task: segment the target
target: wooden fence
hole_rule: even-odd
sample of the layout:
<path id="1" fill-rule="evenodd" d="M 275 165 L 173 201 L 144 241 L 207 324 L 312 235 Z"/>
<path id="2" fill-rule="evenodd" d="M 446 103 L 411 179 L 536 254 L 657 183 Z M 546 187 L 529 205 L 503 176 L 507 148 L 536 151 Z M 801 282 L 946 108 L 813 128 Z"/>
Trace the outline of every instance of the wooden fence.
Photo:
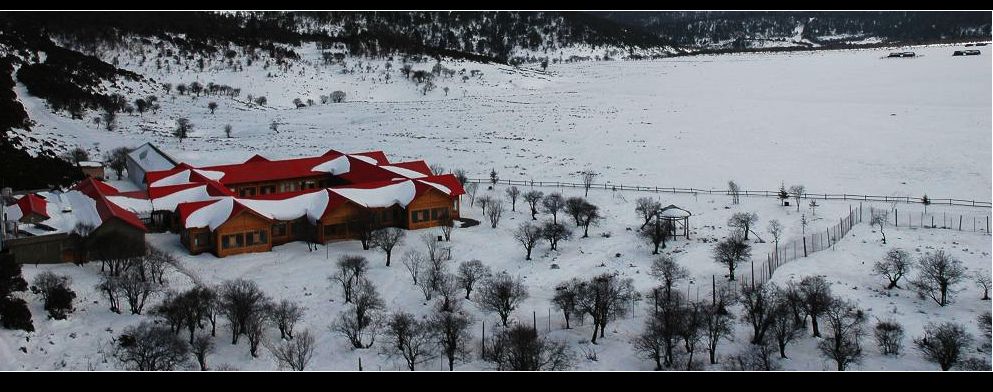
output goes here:
<path id="1" fill-rule="evenodd" d="M 706 189 L 654 186 L 646 186 L 603 183 L 590 183 L 590 189 L 596 189 L 634 191 L 681 194 L 715 194 L 730 195 L 730 191 L 726 189 Z M 909 203 L 922 204 L 922 199 L 917 197 L 903 196 L 888 196 L 835 193 L 808 193 L 803 194 L 802 199 L 859 201 L 870 202 Z M 557 181 L 509 180 L 499 179 L 496 184 L 536 187 L 585 188 L 587 184 Z M 992 208 L 991 202 L 950 198 L 929 198 L 930 205 L 943 205 Z M 779 191 L 761 190 L 740 190 L 739 196 L 771 197 L 779 198 Z M 488 184 L 493 182 L 489 179 L 468 179 L 470 183 Z"/>

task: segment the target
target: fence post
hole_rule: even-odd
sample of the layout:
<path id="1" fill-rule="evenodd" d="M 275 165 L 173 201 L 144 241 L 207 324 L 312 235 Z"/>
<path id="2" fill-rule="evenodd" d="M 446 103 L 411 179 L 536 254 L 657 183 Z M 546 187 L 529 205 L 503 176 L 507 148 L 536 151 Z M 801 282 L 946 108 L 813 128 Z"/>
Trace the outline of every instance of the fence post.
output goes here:
<path id="1" fill-rule="evenodd" d="M 962 215 L 960 215 L 959 225 L 958 230 L 961 231 L 962 231 Z"/>
<path id="2" fill-rule="evenodd" d="M 895 215 L 894 213 L 895 221 L 895 226 L 898 227 L 899 227 L 898 222 L 898 218 L 899 214 L 898 213 L 898 209 L 894 208 Z"/>

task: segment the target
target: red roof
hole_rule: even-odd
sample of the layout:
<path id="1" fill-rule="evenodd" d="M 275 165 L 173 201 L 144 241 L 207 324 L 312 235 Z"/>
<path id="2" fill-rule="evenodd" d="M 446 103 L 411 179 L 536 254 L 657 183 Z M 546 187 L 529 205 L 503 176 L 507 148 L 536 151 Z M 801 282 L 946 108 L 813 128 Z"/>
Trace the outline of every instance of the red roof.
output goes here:
<path id="1" fill-rule="evenodd" d="M 426 176 L 431 176 L 435 174 L 431 170 L 428 164 L 423 160 L 416 160 L 418 161 L 400 162 L 396 163 L 392 163 L 389 165 L 398 167 L 417 172 Z"/>
<path id="2" fill-rule="evenodd" d="M 176 166 L 170 169 L 158 171 L 152 171 L 146 172 L 145 177 L 145 183 L 150 184 L 161 179 L 175 174 L 188 169 L 193 169 L 193 167 L 185 163 L 181 163 Z"/>
<path id="3" fill-rule="evenodd" d="M 144 231 L 148 230 L 134 212 L 126 210 L 108 200 L 106 196 L 118 195 L 120 193 L 116 189 L 109 185 L 89 177 L 72 188 L 88 196 L 95 201 L 96 209 L 102 221 L 106 221 L 110 219 L 116 219 Z"/>
<path id="4" fill-rule="evenodd" d="M 26 216 L 30 214 L 36 214 L 49 218 L 47 211 L 47 201 L 41 196 L 34 194 L 27 194 L 19 199 L 16 204 L 17 204 L 22 212 L 22 216 Z"/>
<path id="5" fill-rule="evenodd" d="M 185 226 L 187 218 L 194 212 L 204 207 L 212 204 L 218 201 L 220 199 L 210 200 L 178 203 L 176 211 L 179 216 L 180 222 Z"/>

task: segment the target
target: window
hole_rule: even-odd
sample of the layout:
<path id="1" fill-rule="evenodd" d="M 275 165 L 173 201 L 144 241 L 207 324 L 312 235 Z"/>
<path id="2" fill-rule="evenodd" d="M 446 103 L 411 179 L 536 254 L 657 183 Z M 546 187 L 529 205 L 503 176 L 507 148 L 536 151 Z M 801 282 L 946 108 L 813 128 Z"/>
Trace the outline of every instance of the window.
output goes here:
<path id="1" fill-rule="evenodd" d="M 244 246 L 244 233 L 236 233 L 222 236 L 222 248 L 225 249 L 236 248 Z"/>
<path id="2" fill-rule="evenodd" d="M 272 184 L 268 185 L 264 185 L 259 187 L 259 193 L 262 195 L 271 194 L 276 193 L 276 186 Z"/>
<path id="3" fill-rule="evenodd" d="M 251 231 L 245 233 L 245 237 L 247 241 L 248 246 L 260 245 L 268 243 L 267 232 L 264 230 L 257 231 Z"/>
<path id="4" fill-rule="evenodd" d="M 198 248 L 208 246 L 210 237 L 209 232 L 201 232 L 193 235 L 193 247 Z"/>
<path id="5" fill-rule="evenodd" d="M 279 189 L 280 187 L 280 192 L 289 192 L 296 191 L 297 189 L 297 183 L 293 182 L 285 182 L 280 184 Z"/>
<path id="6" fill-rule="evenodd" d="M 324 234 L 326 237 L 331 236 L 340 236 L 345 235 L 346 231 L 346 224 L 332 224 L 330 225 L 324 225 Z"/>
<path id="7" fill-rule="evenodd" d="M 413 223 L 424 222 L 430 220 L 430 210 L 424 209 L 426 210 L 417 210 L 411 212 L 411 219 Z"/>
<path id="8" fill-rule="evenodd" d="M 240 188 L 239 195 L 242 197 L 248 197 L 255 196 L 256 194 L 256 188 L 254 187 L 248 187 L 244 188 Z"/>
<path id="9" fill-rule="evenodd" d="M 393 222 L 393 210 L 391 209 L 386 209 L 382 211 L 382 213 L 381 220 L 383 224 L 388 224 Z"/>
<path id="10" fill-rule="evenodd" d="M 272 233 L 273 237 L 282 237 L 287 235 L 287 223 L 276 223 L 272 225 Z"/>
<path id="11" fill-rule="evenodd" d="M 308 181 L 304 181 L 303 184 L 302 189 L 312 189 L 316 188 L 317 185 L 316 181 L 312 180 L 306 180 Z"/>
<path id="12" fill-rule="evenodd" d="M 449 211 L 447 207 L 443 208 L 436 208 L 431 210 L 431 219 L 434 220 L 440 220 L 444 219 L 448 217 L 448 213 Z"/>
<path id="13" fill-rule="evenodd" d="M 291 231 L 292 229 L 292 234 L 298 238 L 302 238 L 301 236 L 307 233 L 307 225 L 306 221 L 301 219 L 296 221 L 292 222 Z"/>

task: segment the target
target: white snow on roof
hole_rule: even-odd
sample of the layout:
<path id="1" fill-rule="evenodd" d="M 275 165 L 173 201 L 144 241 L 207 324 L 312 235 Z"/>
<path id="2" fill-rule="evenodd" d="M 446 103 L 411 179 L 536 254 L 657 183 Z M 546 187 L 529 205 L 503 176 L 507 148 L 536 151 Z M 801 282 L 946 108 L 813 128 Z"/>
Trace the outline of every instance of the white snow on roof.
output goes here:
<path id="1" fill-rule="evenodd" d="M 348 156 L 362 161 L 368 163 L 375 165 L 379 163 L 378 162 L 377 160 L 371 157 L 360 155 L 348 155 Z"/>
<path id="2" fill-rule="evenodd" d="M 451 189 L 447 187 L 440 184 L 424 180 L 417 180 L 420 181 L 420 182 L 431 186 L 446 194 L 447 195 L 451 195 L 452 193 Z"/>
<path id="3" fill-rule="evenodd" d="M 385 165 L 379 167 L 385 169 L 409 179 L 426 177 L 424 174 L 408 169 L 396 166 L 386 165 Z"/>
<path id="4" fill-rule="evenodd" d="M 159 198 L 149 199 L 135 198 L 123 196 L 107 196 L 109 200 L 121 207 L 139 214 L 154 211 L 174 211 L 179 203 L 217 199 L 222 197 L 217 196 L 213 196 L 208 193 L 206 184 L 188 189 L 181 190 Z"/>
<path id="5" fill-rule="evenodd" d="M 209 227 L 210 230 L 214 230 L 226 221 L 230 216 L 233 209 L 234 198 L 226 197 L 220 199 L 216 202 L 205 206 L 191 213 L 186 219 L 185 224 L 185 228 L 194 228 Z"/>
<path id="6" fill-rule="evenodd" d="M 361 206 L 373 208 L 387 207 L 398 204 L 405 208 L 414 198 L 416 191 L 415 187 L 412 181 L 406 181 L 395 184 L 392 184 L 373 189 L 349 188 L 336 188 L 330 190 L 352 201 Z"/>
<path id="7" fill-rule="evenodd" d="M 323 215 L 328 203 L 329 196 L 326 190 L 308 193 L 281 200 L 267 200 L 241 199 L 238 201 L 251 209 L 259 213 L 272 219 L 281 220 L 291 220 L 306 216 L 312 223 L 317 221 Z"/>
<path id="8" fill-rule="evenodd" d="M 149 186 L 154 187 L 185 184 L 191 182 L 190 177 L 193 171 L 212 180 L 218 180 L 226 174 L 220 171 L 216 171 L 197 169 L 192 170 L 188 169 L 160 179 L 150 184 Z"/>
<path id="9" fill-rule="evenodd" d="M 75 218 L 76 222 L 82 223 L 97 227 L 102 224 L 102 220 L 97 210 L 95 200 L 84 194 L 78 191 L 73 190 L 63 194 L 64 200 L 69 203 L 72 209 L 72 214 Z"/>
<path id="10" fill-rule="evenodd" d="M 341 175 L 349 172 L 350 168 L 350 163 L 346 156 L 343 156 L 324 162 L 315 166 L 310 170 L 317 172 L 327 172 L 333 175 Z"/>
<path id="11" fill-rule="evenodd" d="M 662 210 L 659 214 L 663 217 L 674 218 L 683 218 L 687 217 L 691 215 L 690 213 L 677 207 L 672 207 Z"/>
<path id="12" fill-rule="evenodd" d="M 77 163 L 80 165 L 78 166 L 85 167 L 103 167 L 103 163 L 95 161 L 81 161 Z"/>
<path id="13" fill-rule="evenodd" d="M 18 204 L 14 204 L 9 206 L 4 206 L 3 210 L 6 214 L 6 219 L 12 221 L 16 221 L 22 218 L 23 214 L 21 209 Z"/>
<path id="14" fill-rule="evenodd" d="M 147 143 L 132 151 L 128 155 L 143 168 L 146 172 L 151 171 L 167 170 L 176 166 L 170 158 L 159 153 L 157 149 Z"/>

